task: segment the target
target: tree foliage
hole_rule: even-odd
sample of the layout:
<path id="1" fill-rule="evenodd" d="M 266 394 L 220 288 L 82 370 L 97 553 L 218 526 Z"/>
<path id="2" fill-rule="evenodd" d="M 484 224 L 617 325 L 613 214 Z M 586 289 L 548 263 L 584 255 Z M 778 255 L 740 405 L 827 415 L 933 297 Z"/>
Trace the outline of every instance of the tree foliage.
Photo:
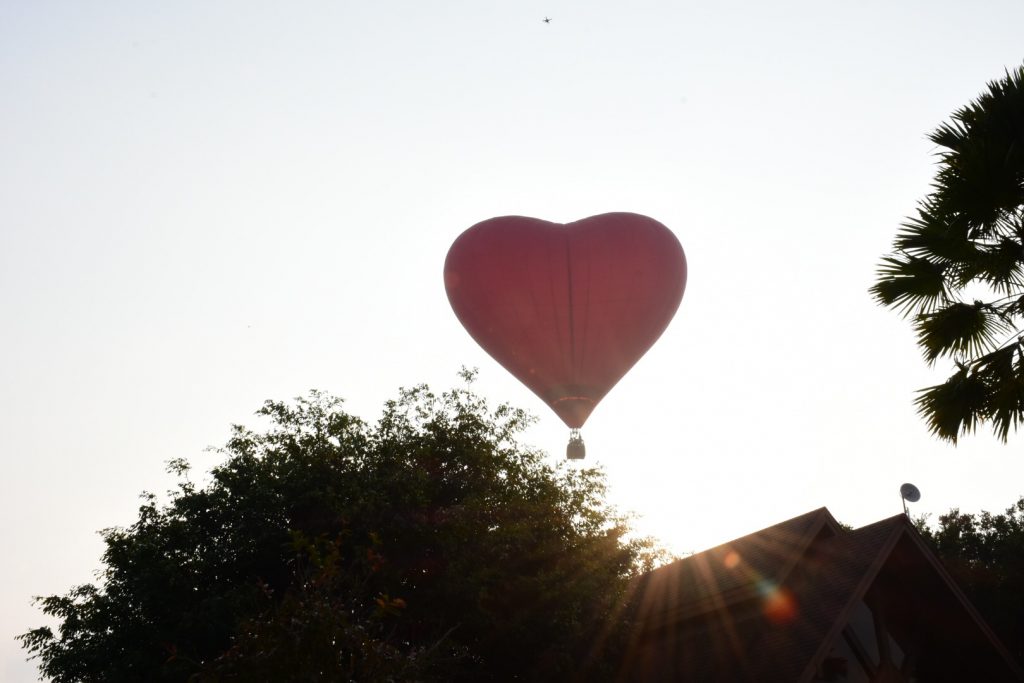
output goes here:
<path id="1" fill-rule="evenodd" d="M 630 538 L 627 520 L 604 502 L 605 485 L 601 471 L 554 466 L 516 440 L 530 420 L 522 411 L 502 405 L 493 410 L 467 387 L 436 394 L 419 385 L 387 403 L 379 421 L 372 426 L 343 411 L 341 400 L 318 392 L 291 403 L 268 401 L 259 412 L 270 424 L 260 432 L 237 426 L 222 452 L 225 458 L 202 487 L 188 481 L 188 463 L 171 463 L 182 479 L 164 504 L 148 493 L 132 526 L 102 531 L 106 549 L 98 582 L 38 600 L 44 613 L 57 619 L 59 626 L 33 629 L 19 637 L 44 676 L 55 681 L 145 681 L 548 680 L 582 677 L 594 681 L 611 675 L 626 622 L 621 613 L 630 579 L 654 561 L 649 541 Z"/>
<path id="2" fill-rule="evenodd" d="M 916 215 L 908 218 L 896 235 L 892 253 L 884 257 L 871 292 L 875 300 L 910 317 L 925 359 L 930 365 L 940 359 L 950 359 L 956 370 L 944 383 L 920 390 L 917 407 L 935 435 L 951 441 L 987 422 L 1002 440 L 1024 420 L 1024 346 L 1021 324 L 1024 319 L 1024 65 L 988 85 L 988 89 L 931 134 L 930 140 L 940 147 L 938 167 L 931 191 L 919 204 Z"/>
<path id="3" fill-rule="evenodd" d="M 1019 661 L 1024 661 L 1024 497 L 1002 514 L 989 513 L 967 514 L 955 508 L 939 517 L 937 527 L 931 528 L 925 519 L 916 520 L 917 527 L 932 546 L 958 584 Z"/>

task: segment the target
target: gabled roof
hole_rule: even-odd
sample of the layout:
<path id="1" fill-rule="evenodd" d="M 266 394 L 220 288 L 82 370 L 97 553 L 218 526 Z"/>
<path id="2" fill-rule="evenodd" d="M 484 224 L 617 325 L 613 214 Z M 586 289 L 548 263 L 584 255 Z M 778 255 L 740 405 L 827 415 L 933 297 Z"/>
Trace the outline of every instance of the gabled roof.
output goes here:
<path id="1" fill-rule="evenodd" d="M 647 602 L 647 618 L 676 620 L 719 608 L 724 603 L 729 604 L 755 596 L 765 581 L 780 585 L 804 555 L 813 540 L 821 536 L 832 537 L 843 530 L 826 508 L 820 508 L 751 534 L 682 559 L 662 567 L 644 577 L 641 590 L 654 599 Z"/>
<path id="2" fill-rule="evenodd" d="M 1008 671 L 1021 675 L 996 639 L 926 546 L 905 515 L 898 515 L 852 531 L 844 530 L 824 507 L 673 563 L 648 574 L 637 586 L 636 617 L 639 624 L 626 677 L 636 680 L 753 681 L 811 681 L 848 621 L 855 605 L 863 599 L 884 566 L 893 564 L 893 550 L 900 546 L 899 556 L 914 564 L 912 571 L 935 574 L 928 590 L 945 594 L 942 610 L 956 611 L 958 622 L 971 622 L 972 633 L 982 633 Z"/>

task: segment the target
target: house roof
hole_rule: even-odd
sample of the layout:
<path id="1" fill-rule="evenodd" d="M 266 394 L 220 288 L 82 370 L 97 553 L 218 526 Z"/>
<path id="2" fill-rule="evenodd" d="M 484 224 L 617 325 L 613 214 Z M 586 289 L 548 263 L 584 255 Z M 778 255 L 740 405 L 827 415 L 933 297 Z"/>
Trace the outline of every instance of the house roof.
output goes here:
<path id="1" fill-rule="evenodd" d="M 822 535 L 833 536 L 841 532 L 841 528 L 826 508 L 821 508 L 682 559 L 660 568 L 644 577 L 642 591 L 658 599 L 647 602 L 648 618 L 674 620 L 717 609 L 723 603 L 731 603 L 754 596 L 766 581 L 781 585 L 815 538 Z"/>
<path id="2" fill-rule="evenodd" d="M 824 507 L 683 559 L 648 574 L 637 586 L 636 617 L 642 626 L 637 632 L 628 678 L 652 680 L 738 681 L 751 680 L 810 681 L 847 623 L 854 605 L 863 598 L 885 565 L 891 565 L 894 549 L 901 545 L 900 556 L 917 557 L 915 572 L 937 572 L 943 588 L 932 588 L 966 610 L 960 621 L 971 621 L 1012 668 L 1009 657 L 924 544 L 904 514 L 898 515 L 852 531 L 843 529 Z M 944 610 L 961 609 L 950 602 Z"/>

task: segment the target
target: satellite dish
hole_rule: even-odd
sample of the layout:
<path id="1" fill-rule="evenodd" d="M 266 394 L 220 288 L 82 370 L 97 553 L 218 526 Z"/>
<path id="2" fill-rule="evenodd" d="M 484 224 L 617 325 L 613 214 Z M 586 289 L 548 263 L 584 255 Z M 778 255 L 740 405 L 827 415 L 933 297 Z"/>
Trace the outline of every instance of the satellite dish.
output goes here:
<path id="1" fill-rule="evenodd" d="M 921 495 L 919 490 L 913 483 L 903 483 L 900 488 L 900 492 L 905 515 L 909 515 L 906 503 L 909 502 L 914 503 L 920 500 Z"/>
<path id="2" fill-rule="evenodd" d="M 910 483 L 905 483 L 901 485 L 900 490 L 901 497 L 905 500 L 912 503 L 918 502 L 920 500 L 921 494 L 918 488 L 914 485 Z"/>

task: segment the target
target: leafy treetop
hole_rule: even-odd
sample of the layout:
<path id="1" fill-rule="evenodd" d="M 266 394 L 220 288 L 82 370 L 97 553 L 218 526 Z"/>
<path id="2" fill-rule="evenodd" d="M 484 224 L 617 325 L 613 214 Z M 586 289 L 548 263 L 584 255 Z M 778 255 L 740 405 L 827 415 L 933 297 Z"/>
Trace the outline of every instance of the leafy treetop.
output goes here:
<path id="1" fill-rule="evenodd" d="M 510 680 L 600 679 L 611 677 L 629 624 L 622 611 L 631 579 L 655 560 L 650 542 L 630 537 L 627 520 L 604 501 L 605 485 L 601 471 L 548 465 L 543 456 L 516 441 L 530 419 L 521 411 L 502 404 L 493 410 L 467 387 L 436 394 L 419 385 L 389 402 L 373 427 L 343 411 L 341 400 L 316 391 L 292 403 L 268 401 L 259 412 L 270 426 L 259 432 L 236 426 L 208 483 L 202 487 L 187 481 L 187 462 L 170 463 L 183 478 L 164 505 L 147 493 L 132 526 L 102 531 L 106 548 L 99 582 L 39 600 L 44 613 L 56 618 L 59 626 L 35 628 L 19 637 L 45 677 L 57 682 L 181 681 Z"/>
<path id="2" fill-rule="evenodd" d="M 985 512 L 970 515 L 955 508 L 940 516 L 936 526 L 930 526 L 925 518 L 915 520 L 916 525 L 959 585 L 993 628 L 1018 661 L 1024 661 L 1024 497 L 1000 514 Z"/>

